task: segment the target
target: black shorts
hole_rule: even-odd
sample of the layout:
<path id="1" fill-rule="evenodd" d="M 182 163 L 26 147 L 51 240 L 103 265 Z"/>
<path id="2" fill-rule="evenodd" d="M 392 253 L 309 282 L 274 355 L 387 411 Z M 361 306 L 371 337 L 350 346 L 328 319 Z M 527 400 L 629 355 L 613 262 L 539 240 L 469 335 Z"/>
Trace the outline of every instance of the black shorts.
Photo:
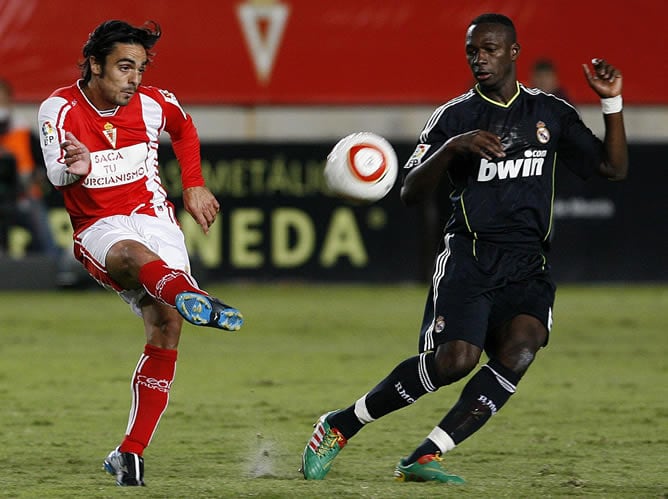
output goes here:
<path id="1" fill-rule="evenodd" d="M 556 287 L 551 278 L 545 258 L 540 250 L 519 249 L 475 240 L 462 235 L 446 234 L 441 243 L 435 263 L 432 285 L 426 303 L 420 335 L 419 352 L 434 350 L 437 345 L 457 339 L 466 341 L 483 349 L 489 332 L 494 330 L 519 314 L 527 314 L 538 318 L 550 332 L 552 322 L 552 316 Z"/>

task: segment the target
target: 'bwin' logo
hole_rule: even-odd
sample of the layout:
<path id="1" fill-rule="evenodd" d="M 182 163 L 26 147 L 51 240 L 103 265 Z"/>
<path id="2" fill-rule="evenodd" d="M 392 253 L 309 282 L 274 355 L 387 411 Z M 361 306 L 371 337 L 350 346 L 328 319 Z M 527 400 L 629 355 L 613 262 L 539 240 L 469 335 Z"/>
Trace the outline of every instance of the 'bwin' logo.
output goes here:
<path id="1" fill-rule="evenodd" d="M 547 151 L 543 150 L 526 150 L 524 153 L 525 158 L 515 159 L 511 159 L 504 161 L 500 161 L 496 163 L 488 161 L 482 157 L 477 181 L 483 182 L 493 180 L 496 176 L 500 179 L 534 176 L 538 176 L 542 175 L 542 168 Z"/>

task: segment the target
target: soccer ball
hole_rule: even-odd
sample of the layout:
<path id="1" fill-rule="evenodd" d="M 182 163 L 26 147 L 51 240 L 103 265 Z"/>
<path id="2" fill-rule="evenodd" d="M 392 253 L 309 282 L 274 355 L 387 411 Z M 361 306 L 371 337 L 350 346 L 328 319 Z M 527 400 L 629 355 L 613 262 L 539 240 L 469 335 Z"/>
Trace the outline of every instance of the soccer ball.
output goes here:
<path id="1" fill-rule="evenodd" d="M 330 191 L 337 196 L 360 203 L 371 203 L 382 199 L 393 188 L 398 172 L 398 162 L 396 154 L 391 144 L 381 136 L 370 132 L 361 132 L 351 134 L 341 139 L 334 147 L 327 157 L 324 173 L 325 182 Z"/>

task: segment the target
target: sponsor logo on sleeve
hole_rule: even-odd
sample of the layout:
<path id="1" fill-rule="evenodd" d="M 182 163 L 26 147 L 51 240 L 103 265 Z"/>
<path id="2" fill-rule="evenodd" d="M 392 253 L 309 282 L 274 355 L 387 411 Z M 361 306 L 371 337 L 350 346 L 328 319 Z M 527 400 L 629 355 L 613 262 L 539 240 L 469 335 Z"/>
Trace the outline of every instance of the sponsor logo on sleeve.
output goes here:
<path id="1" fill-rule="evenodd" d="M 178 106 L 179 104 L 177 99 L 175 95 L 171 92 L 167 90 L 161 89 L 159 89 L 159 91 L 167 102 L 169 102 Z"/>
<path id="2" fill-rule="evenodd" d="M 418 144 L 415 150 L 411 156 L 406 163 L 405 168 L 411 168 L 416 166 L 421 163 L 424 156 L 430 148 L 432 146 L 428 144 Z"/>
<path id="3" fill-rule="evenodd" d="M 175 95 L 171 92 L 167 90 L 162 89 L 158 89 L 161 95 L 162 95 L 166 102 L 171 104 L 175 106 L 180 110 L 185 118 L 186 114 Z"/>
<path id="4" fill-rule="evenodd" d="M 44 146 L 48 146 L 56 142 L 57 138 L 56 130 L 49 121 L 46 121 L 42 124 L 41 129 L 42 141 Z"/>

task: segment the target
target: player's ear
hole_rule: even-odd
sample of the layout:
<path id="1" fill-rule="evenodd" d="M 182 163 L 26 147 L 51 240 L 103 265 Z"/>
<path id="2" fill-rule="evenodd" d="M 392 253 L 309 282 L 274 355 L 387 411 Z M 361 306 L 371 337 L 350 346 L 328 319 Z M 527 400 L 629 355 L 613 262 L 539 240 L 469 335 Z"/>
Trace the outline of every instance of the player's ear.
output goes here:
<path id="1" fill-rule="evenodd" d="M 518 58 L 520 51 L 520 47 L 519 43 L 516 42 L 511 45 L 511 56 L 512 60 L 516 60 Z"/>
<path id="2" fill-rule="evenodd" d="M 102 73 L 102 64 L 99 62 L 97 60 L 94 56 L 90 56 L 89 59 L 90 66 L 91 70 L 91 73 L 99 77 Z"/>

